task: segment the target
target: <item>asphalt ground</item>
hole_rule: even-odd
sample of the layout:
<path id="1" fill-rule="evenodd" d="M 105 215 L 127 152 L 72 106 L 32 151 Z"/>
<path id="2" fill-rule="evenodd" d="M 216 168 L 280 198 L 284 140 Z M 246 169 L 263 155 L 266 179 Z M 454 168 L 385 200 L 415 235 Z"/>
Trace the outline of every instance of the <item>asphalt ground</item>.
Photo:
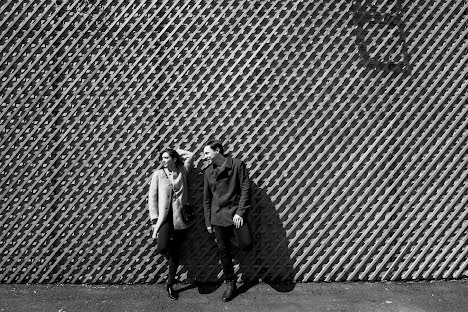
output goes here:
<path id="1" fill-rule="evenodd" d="M 216 311 L 339 311 L 441 311 L 446 312 L 459 311 L 468 312 L 468 279 L 454 281 L 357 283 L 299 283 L 292 285 L 271 285 L 265 284 L 241 285 L 238 294 L 232 301 L 225 303 L 220 300 L 225 285 L 215 284 L 193 285 L 179 284 L 175 287 L 179 292 L 180 300 L 174 301 L 168 298 L 163 284 L 143 285 L 40 285 L 14 284 L 0 284 L 0 311 L 56 311 L 60 312 L 81 311 Z"/>

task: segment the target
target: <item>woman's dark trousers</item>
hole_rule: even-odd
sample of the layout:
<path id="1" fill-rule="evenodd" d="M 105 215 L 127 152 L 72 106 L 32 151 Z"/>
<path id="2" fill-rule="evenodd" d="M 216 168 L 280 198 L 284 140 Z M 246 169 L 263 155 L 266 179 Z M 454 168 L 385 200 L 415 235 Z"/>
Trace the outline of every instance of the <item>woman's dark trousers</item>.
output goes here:
<path id="1" fill-rule="evenodd" d="M 169 221 L 165 221 L 162 225 L 159 231 L 158 238 L 157 248 L 159 253 L 164 255 L 168 259 L 169 263 L 169 270 L 167 282 L 167 285 L 173 285 L 175 281 L 175 278 L 180 261 L 180 250 L 181 246 L 186 234 L 186 230 L 175 230 L 172 223 L 172 216 L 170 215 L 166 218 L 171 220 Z"/>

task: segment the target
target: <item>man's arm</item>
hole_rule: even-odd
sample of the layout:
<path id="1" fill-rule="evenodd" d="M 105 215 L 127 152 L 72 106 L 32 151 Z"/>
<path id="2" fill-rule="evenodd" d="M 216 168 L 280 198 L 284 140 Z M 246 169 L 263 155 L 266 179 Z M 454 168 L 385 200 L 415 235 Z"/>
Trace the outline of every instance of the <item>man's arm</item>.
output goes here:
<path id="1" fill-rule="evenodd" d="M 250 208 L 250 181 L 248 173 L 248 171 L 244 162 L 241 162 L 240 166 L 239 167 L 239 177 L 241 194 L 240 195 L 239 206 L 236 212 L 237 216 L 243 217 L 247 209 Z"/>
<path id="2" fill-rule="evenodd" d="M 204 191 L 203 195 L 204 209 L 204 214 L 206 227 L 211 234 L 211 228 L 211 209 L 212 193 L 209 184 L 206 171 L 205 170 L 204 179 Z"/>

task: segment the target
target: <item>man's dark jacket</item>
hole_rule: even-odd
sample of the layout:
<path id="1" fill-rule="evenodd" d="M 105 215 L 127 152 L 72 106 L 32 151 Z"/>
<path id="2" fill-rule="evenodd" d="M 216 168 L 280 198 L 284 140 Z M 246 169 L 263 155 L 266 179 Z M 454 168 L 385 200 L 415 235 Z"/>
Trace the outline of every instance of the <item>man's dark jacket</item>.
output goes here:
<path id="1" fill-rule="evenodd" d="M 250 208 L 250 182 L 246 166 L 241 160 L 229 157 L 226 157 L 225 163 L 220 167 L 215 168 L 212 163 L 205 171 L 204 180 L 204 207 L 206 228 L 213 225 L 222 226 L 228 226 L 233 224 L 233 216 L 236 214 L 244 218 L 245 211 Z"/>

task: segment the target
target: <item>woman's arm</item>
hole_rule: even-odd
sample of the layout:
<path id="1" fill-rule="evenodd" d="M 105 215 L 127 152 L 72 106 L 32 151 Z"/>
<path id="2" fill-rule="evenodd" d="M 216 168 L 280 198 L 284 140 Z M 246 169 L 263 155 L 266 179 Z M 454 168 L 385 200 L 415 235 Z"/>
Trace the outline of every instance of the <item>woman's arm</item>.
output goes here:
<path id="1" fill-rule="evenodd" d="M 148 202 L 149 215 L 153 225 L 156 222 L 152 220 L 157 220 L 159 216 L 158 205 L 158 171 L 155 171 L 152 176 L 152 177 L 149 189 Z"/>
<path id="2" fill-rule="evenodd" d="M 180 149 L 176 149 L 177 153 L 181 156 L 184 162 L 184 166 L 188 173 L 191 169 L 193 164 L 194 154 L 192 152 Z"/>

